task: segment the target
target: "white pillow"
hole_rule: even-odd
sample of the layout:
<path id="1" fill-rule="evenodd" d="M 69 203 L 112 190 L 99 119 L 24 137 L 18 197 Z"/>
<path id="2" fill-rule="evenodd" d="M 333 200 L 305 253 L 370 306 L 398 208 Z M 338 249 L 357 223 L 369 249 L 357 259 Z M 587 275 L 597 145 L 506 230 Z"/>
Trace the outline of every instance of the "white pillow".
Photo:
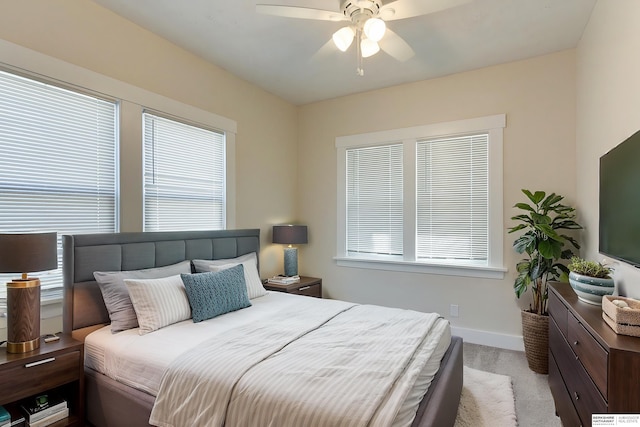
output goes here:
<path id="1" fill-rule="evenodd" d="M 241 264 L 243 265 L 246 285 L 249 299 L 253 299 L 268 294 L 263 286 L 257 270 L 257 260 L 256 253 L 254 252 L 232 259 L 208 260 L 192 260 L 197 273 L 198 272 L 216 272 Z"/>
<path id="2" fill-rule="evenodd" d="M 215 265 L 217 266 L 229 264 L 239 264 L 245 261 L 252 261 L 257 268 L 257 256 L 255 252 L 252 252 L 235 258 L 221 259 L 211 260 L 197 259 L 191 260 L 195 268 L 196 272 L 206 272 L 210 271 L 209 266 Z"/>
<path id="3" fill-rule="evenodd" d="M 127 288 L 137 316 L 139 327 L 139 334 L 143 335 L 169 325 L 191 318 L 191 311 L 184 284 L 180 275 L 157 279 L 125 279 L 124 282 Z"/>
<path id="4" fill-rule="evenodd" d="M 138 327 L 138 323 L 135 311 L 132 305 L 126 285 L 124 283 L 124 279 L 151 279 L 162 278 L 191 272 L 191 262 L 187 260 L 176 264 L 163 267 L 154 268 L 139 270 L 133 270 L 106 272 L 93 272 L 94 276 L 100 288 L 111 322 L 111 328 L 113 334 L 121 331 Z"/>

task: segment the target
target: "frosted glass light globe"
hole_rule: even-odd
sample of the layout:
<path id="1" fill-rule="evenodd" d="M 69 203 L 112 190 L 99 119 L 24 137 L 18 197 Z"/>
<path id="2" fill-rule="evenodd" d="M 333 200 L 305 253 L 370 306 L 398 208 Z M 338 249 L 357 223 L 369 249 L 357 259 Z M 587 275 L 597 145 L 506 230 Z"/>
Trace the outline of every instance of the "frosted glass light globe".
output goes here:
<path id="1" fill-rule="evenodd" d="M 363 30 L 367 38 L 375 42 L 380 41 L 383 37 L 386 31 L 386 25 L 384 21 L 378 18 L 370 18 L 365 22 Z"/>
<path id="2" fill-rule="evenodd" d="M 333 41 L 337 48 L 344 52 L 349 48 L 352 42 L 355 35 L 354 30 L 350 27 L 344 27 L 334 33 L 332 37 Z"/>
<path id="3" fill-rule="evenodd" d="M 370 39 L 366 38 L 361 41 L 361 54 L 363 58 L 366 58 L 376 54 L 380 49 L 379 45 L 374 41 Z"/>

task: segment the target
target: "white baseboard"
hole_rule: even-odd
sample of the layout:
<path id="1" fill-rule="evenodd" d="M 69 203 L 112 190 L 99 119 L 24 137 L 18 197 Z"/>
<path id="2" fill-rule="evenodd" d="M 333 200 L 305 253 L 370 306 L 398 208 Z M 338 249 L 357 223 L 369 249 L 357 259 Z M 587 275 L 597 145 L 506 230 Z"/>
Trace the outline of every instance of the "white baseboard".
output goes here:
<path id="1" fill-rule="evenodd" d="M 495 347 L 505 349 L 519 351 L 524 351 L 524 344 L 522 336 L 516 335 L 510 335 L 478 330 L 456 327 L 451 326 L 452 335 L 460 336 L 465 342 Z"/>

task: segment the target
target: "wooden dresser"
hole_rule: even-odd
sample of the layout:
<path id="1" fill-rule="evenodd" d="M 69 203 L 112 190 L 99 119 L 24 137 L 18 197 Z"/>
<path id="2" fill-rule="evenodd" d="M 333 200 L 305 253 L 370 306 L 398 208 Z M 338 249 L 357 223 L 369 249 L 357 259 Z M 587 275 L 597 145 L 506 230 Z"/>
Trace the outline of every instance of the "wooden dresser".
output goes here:
<path id="1" fill-rule="evenodd" d="M 552 283 L 550 287 L 548 307 L 550 317 L 549 328 L 549 383 L 556 407 L 556 412 L 560 417 L 564 427 L 591 426 L 591 414 L 596 413 L 640 413 L 640 338 L 616 334 L 603 320 L 601 307 L 579 301 L 576 295 L 568 283 Z"/>

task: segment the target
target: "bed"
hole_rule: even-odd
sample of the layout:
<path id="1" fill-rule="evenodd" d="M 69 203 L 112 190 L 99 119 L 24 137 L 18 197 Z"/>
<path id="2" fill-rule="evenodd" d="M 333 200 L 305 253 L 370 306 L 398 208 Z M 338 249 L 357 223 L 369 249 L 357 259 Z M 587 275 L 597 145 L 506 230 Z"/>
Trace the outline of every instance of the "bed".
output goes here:
<path id="1" fill-rule="evenodd" d="M 97 271 L 124 271 L 163 267 L 190 260 L 226 260 L 260 251 L 259 229 L 239 230 L 141 233 L 119 233 L 63 236 L 63 262 L 64 284 L 63 331 L 83 341 L 91 334 L 87 342 L 91 348 L 101 335 L 105 340 L 107 350 L 118 347 L 118 340 L 122 343 L 134 339 L 131 332 L 115 334 L 107 333 L 110 317 L 93 273 Z M 126 380 L 127 376 L 117 379 L 103 373 L 89 347 L 85 365 L 86 413 L 88 423 L 97 427 L 110 426 L 147 426 L 156 400 L 153 383 L 136 384 Z M 425 394 L 419 401 L 411 426 L 453 426 L 462 388 L 462 340 L 455 336 L 450 338 L 450 344 L 442 350 L 440 365 Z M 254 299 L 252 308 L 229 314 L 225 319 L 242 318 L 241 312 L 256 313 L 272 311 L 276 304 L 284 306 L 278 312 L 314 299 L 287 294 L 269 293 L 263 297 Z M 172 329 L 166 328 L 145 336 L 182 335 Z M 170 326 L 176 330 L 188 327 L 190 320 Z M 339 305 L 343 303 L 325 301 L 325 306 Z M 338 309 L 352 313 L 352 305 Z M 126 345 L 119 345 L 126 349 L 134 347 Z"/>

